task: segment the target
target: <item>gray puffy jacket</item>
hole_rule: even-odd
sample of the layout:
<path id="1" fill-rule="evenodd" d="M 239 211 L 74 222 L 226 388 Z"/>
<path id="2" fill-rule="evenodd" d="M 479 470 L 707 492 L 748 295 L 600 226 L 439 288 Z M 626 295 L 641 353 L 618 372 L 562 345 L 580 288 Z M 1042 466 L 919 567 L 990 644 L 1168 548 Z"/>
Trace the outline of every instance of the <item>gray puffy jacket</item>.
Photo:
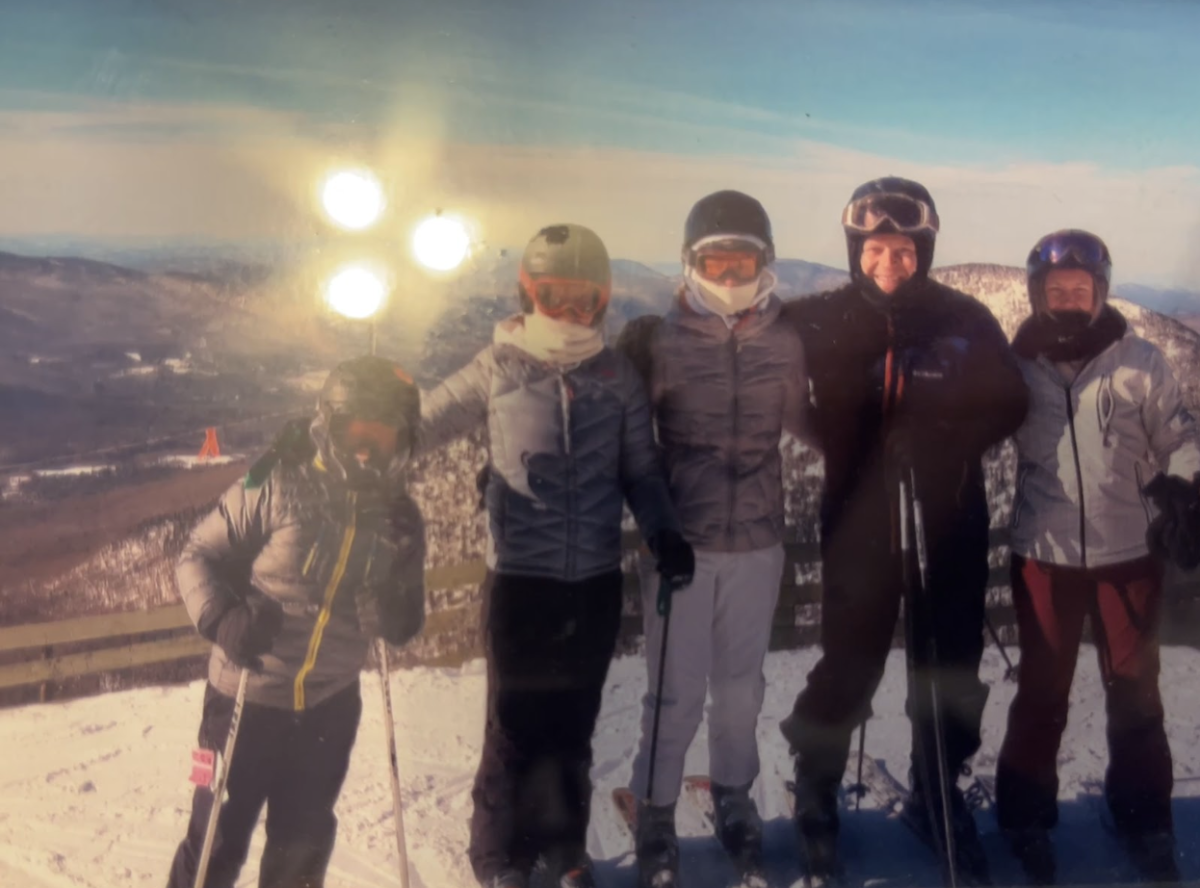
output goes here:
<path id="1" fill-rule="evenodd" d="M 791 325 L 780 322 L 780 301 L 772 295 L 760 311 L 749 313 L 731 328 L 721 316 L 699 313 L 680 300 L 665 318 L 640 318 L 628 324 L 618 344 L 645 373 L 667 468 L 669 487 L 689 542 L 699 549 L 726 552 L 752 551 L 780 543 L 784 529 L 783 486 L 779 445 L 782 430 L 807 440 L 808 384 L 800 336 Z"/>
<path id="2" fill-rule="evenodd" d="M 626 358 L 608 348 L 574 367 L 561 368 L 538 360 L 500 335 L 508 321 L 497 326 L 497 341 L 422 399 L 422 425 L 418 443 L 422 451 L 435 448 L 486 423 L 490 458 L 485 496 L 489 519 L 488 565 L 497 572 L 578 581 L 621 568 L 621 523 L 626 500 L 647 542 L 665 528 L 679 530 L 653 438 L 650 412 L 642 381 Z"/>
<path id="3" fill-rule="evenodd" d="M 1144 535 L 1156 511 L 1140 491 L 1159 470 L 1189 480 L 1200 470 L 1199 428 L 1183 404 L 1179 386 L 1160 349 L 1130 331 L 1088 362 L 1070 384 L 1045 356 L 1018 360 L 1031 395 L 1028 416 L 1015 436 L 1018 456 L 1018 475 L 1013 509 L 1012 552 L 1034 560 L 1074 567 L 1097 567 L 1132 560 L 1149 554 Z"/>
<path id="4" fill-rule="evenodd" d="M 397 645 L 420 633 L 424 619 L 424 526 L 417 505 L 404 493 L 386 503 L 382 496 L 352 492 L 334 483 L 318 459 L 294 462 L 284 458 L 259 479 L 253 471 L 224 494 L 217 507 L 194 528 L 177 565 L 177 582 L 188 613 L 198 628 L 213 623 L 213 616 L 236 601 L 263 594 L 283 605 L 283 626 L 270 652 L 262 656 L 263 670 L 250 675 L 246 699 L 255 703 L 299 711 L 314 706 L 356 681 L 365 661 L 370 636 L 360 626 L 360 612 L 384 615 L 377 627 L 388 641 Z M 209 682 L 228 696 L 235 695 L 241 670 L 214 644 L 209 665 Z"/>

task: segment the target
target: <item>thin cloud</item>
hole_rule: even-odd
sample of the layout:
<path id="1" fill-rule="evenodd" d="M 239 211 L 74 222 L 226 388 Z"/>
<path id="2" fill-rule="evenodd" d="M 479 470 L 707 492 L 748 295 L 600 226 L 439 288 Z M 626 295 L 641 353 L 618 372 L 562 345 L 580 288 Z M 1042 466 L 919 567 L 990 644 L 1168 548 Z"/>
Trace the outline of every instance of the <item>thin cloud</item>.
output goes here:
<path id="1" fill-rule="evenodd" d="M 393 213 L 386 236 L 400 237 L 417 216 L 441 207 L 473 217 L 487 242 L 497 247 L 523 244 L 529 233 L 549 221 L 578 221 L 596 227 L 616 255 L 653 262 L 677 256 L 683 218 L 697 197 L 720 188 L 739 188 L 760 197 L 773 219 L 780 254 L 843 266 L 845 254 L 839 212 L 853 187 L 870 178 L 897 173 L 924 181 L 934 194 L 943 220 L 937 255 L 939 265 L 972 260 L 1020 264 L 1029 247 L 1042 233 L 1063 226 L 1086 227 L 1106 237 L 1116 259 L 1116 276 L 1200 288 L 1195 246 L 1200 231 L 1200 169 L 1190 166 L 1115 171 L 1091 163 L 921 164 L 808 139 L 746 136 L 774 150 L 690 154 L 555 145 L 472 145 L 429 136 L 429 130 L 398 117 L 368 153 L 356 158 L 335 129 L 319 127 L 303 115 L 232 106 L 108 105 L 86 113 L 9 111 L 0 114 L 0 235 L 18 237 L 59 232 L 87 237 L 275 238 L 310 234 L 316 225 L 314 195 L 320 176 L 343 151 L 348 158 L 373 162 L 393 187 Z M 650 125 L 640 111 L 612 112 L 614 126 Z M 723 136 L 737 127 L 697 126 L 692 138 Z"/>

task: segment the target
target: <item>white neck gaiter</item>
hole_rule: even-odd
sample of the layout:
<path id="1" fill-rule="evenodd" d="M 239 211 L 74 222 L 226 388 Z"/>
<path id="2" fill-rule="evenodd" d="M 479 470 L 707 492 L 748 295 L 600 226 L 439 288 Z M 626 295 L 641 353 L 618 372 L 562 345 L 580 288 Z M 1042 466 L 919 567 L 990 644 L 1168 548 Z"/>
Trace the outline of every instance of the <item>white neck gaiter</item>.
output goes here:
<path id="1" fill-rule="evenodd" d="M 776 286 L 777 278 L 773 271 L 765 268 L 757 281 L 735 286 L 725 286 L 702 280 L 690 268 L 685 274 L 685 292 L 690 306 L 695 310 L 719 315 L 728 323 L 736 323 L 737 316 L 760 305 L 765 301 Z"/>
<path id="2" fill-rule="evenodd" d="M 510 330 L 511 342 L 538 360 L 558 366 L 569 366 L 578 364 L 598 354 L 604 347 L 602 331 L 598 328 L 552 319 L 535 311 L 522 317 L 523 324 Z"/>

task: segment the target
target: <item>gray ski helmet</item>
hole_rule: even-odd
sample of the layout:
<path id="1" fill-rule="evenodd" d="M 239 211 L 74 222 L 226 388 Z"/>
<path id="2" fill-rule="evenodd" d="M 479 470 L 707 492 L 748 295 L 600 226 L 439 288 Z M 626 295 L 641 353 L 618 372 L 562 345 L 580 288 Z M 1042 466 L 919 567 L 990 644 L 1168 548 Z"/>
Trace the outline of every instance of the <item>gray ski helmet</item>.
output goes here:
<path id="1" fill-rule="evenodd" d="M 532 288 L 538 278 L 592 282 L 600 292 L 601 304 L 592 325 L 601 324 L 611 293 L 611 264 L 608 252 L 603 242 L 595 232 L 585 226 L 569 223 L 545 226 L 527 244 L 520 263 L 518 293 L 521 310 L 528 315 L 535 310 Z"/>
<path id="2" fill-rule="evenodd" d="M 1111 283 L 1112 259 L 1106 244 L 1097 236 L 1086 231 L 1075 229 L 1064 229 L 1044 236 L 1031 249 L 1026 262 L 1028 289 L 1031 306 L 1035 314 L 1048 313 L 1045 292 L 1046 277 L 1053 269 L 1081 269 L 1090 273 L 1094 281 L 1095 301 L 1093 316 L 1098 315 L 1106 301 Z"/>
<path id="3" fill-rule="evenodd" d="M 750 235 L 765 244 L 765 264 L 770 265 L 775 259 L 775 248 L 770 220 L 762 204 L 752 197 L 736 190 L 722 190 L 703 197 L 691 209 L 685 223 L 682 250 L 684 265 L 689 264 L 689 255 L 693 246 L 703 239 L 718 235 Z"/>
<path id="4" fill-rule="evenodd" d="M 901 233 L 913 240 L 917 255 L 918 264 L 915 278 L 926 278 L 932 266 L 937 229 L 937 217 L 936 206 L 928 190 L 920 183 L 899 177 L 887 176 L 863 184 L 856 188 L 847 204 L 847 208 L 864 199 L 875 196 L 898 195 L 924 205 L 933 221 L 933 227 L 926 226 L 919 230 L 908 230 L 900 231 L 893 225 L 885 222 L 877 227 L 873 233 Z M 863 243 L 871 235 L 844 225 L 846 237 L 850 272 L 852 279 L 861 282 L 863 278 L 860 263 Z"/>
<path id="5" fill-rule="evenodd" d="M 381 476 L 393 477 L 401 470 L 411 454 L 413 441 L 420 419 L 420 391 L 408 375 L 396 362 L 374 355 L 355 358 L 340 364 L 329 374 L 319 395 L 317 415 L 310 426 L 310 434 L 326 467 L 344 481 L 354 484 L 380 480 Z M 353 455 L 340 452 L 334 441 L 334 431 L 338 423 L 351 419 L 379 422 L 398 429 L 396 453 L 387 466 L 378 466 L 366 475 Z"/>

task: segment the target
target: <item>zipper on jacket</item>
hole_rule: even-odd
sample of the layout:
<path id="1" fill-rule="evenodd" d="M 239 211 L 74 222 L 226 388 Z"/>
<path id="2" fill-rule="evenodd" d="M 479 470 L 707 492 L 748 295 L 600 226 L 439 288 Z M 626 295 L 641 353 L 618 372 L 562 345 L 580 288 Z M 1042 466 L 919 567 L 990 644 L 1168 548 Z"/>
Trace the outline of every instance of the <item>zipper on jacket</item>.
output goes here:
<path id="1" fill-rule="evenodd" d="M 563 429 L 563 437 L 567 474 L 565 489 L 566 509 L 566 543 L 564 547 L 565 567 L 565 577 L 570 580 L 574 575 L 574 561 L 573 557 L 575 528 L 573 507 L 574 473 L 574 464 L 571 445 L 570 392 L 565 372 L 560 370 L 559 377 L 560 405 Z"/>
<path id="2" fill-rule="evenodd" d="M 314 667 L 324 630 L 329 621 L 333 602 L 345 573 L 356 533 L 355 514 L 356 493 L 350 492 L 348 496 L 348 520 L 338 557 L 323 597 L 322 607 L 317 617 L 309 643 L 305 659 L 294 680 L 294 709 L 298 712 L 306 709 L 305 690 L 305 682 Z"/>
<path id="3" fill-rule="evenodd" d="M 1087 568 L 1086 537 L 1086 525 L 1084 495 L 1084 486 L 1075 427 L 1075 416 L 1071 394 L 1071 386 L 1066 386 L 1064 390 L 1070 435 L 1075 466 L 1079 499 L 1079 524 L 1082 567 Z"/>
<path id="4" fill-rule="evenodd" d="M 741 346 L 735 333 L 731 330 L 731 366 L 732 394 L 731 445 L 729 460 L 729 482 L 727 540 L 732 548 L 734 540 L 734 526 L 736 502 L 737 471 L 736 458 L 738 435 L 738 411 L 739 401 L 738 397 L 739 385 L 738 358 Z"/>

